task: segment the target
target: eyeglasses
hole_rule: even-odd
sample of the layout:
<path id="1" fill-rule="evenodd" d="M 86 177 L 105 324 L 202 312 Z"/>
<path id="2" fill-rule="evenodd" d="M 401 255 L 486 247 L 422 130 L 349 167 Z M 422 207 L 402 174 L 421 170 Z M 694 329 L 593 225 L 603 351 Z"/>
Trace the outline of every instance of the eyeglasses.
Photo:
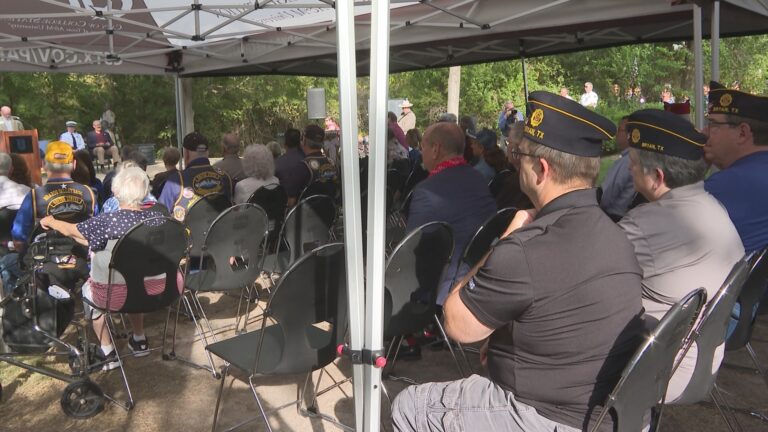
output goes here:
<path id="1" fill-rule="evenodd" d="M 711 119 L 707 119 L 707 123 L 706 127 L 721 126 L 729 126 L 734 127 L 739 125 L 739 123 L 724 121 L 718 121 Z"/>
<path id="2" fill-rule="evenodd" d="M 513 149 L 509 151 L 513 159 L 518 160 L 519 160 L 524 156 L 533 157 L 531 158 L 536 158 L 537 156 L 527 153 L 522 152 L 518 149 Z"/>

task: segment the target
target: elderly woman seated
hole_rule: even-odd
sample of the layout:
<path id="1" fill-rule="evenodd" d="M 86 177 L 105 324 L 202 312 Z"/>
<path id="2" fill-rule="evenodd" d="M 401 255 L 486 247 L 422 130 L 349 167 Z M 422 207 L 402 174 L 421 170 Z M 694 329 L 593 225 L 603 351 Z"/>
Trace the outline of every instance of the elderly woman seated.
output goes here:
<path id="1" fill-rule="evenodd" d="M 112 191 L 119 204 L 119 210 L 109 214 L 103 213 L 77 224 L 57 220 L 50 216 L 41 219 L 42 228 L 55 230 L 90 248 L 91 254 L 91 266 L 89 280 L 83 285 L 82 292 L 84 297 L 100 308 L 119 310 L 126 301 L 127 289 L 124 278 L 116 270 L 112 278 L 112 288 L 108 289 L 109 262 L 114 244 L 131 228 L 138 223 L 151 218 L 163 216 L 158 212 L 141 210 L 142 201 L 149 192 L 149 180 L 145 172 L 139 167 L 123 167 L 112 182 Z M 96 355 L 104 363 L 103 370 L 110 370 L 120 366 L 102 314 L 92 308 L 86 302 L 85 313 L 93 319 L 93 328 L 99 340 L 103 357 Z M 128 340 L 129 349 L 137 356 L 149 355 L 148 340 L 144 334 L 143 321 L 143 314 L 127 314 L 133 331 Z M 145 287 L 148 294 L 159 294 L 165 288 L 165 275 L 145 279 Z M 160 224 L 161 220 L 148 222 Z"/>
<path id="2" fill-rule="evenodd" d="M 275 169 L 274 160 L 272 153 L 267 147 L 261 144 L 252 144 L 245 148 L 242 158 L 242 163 L 244 172 L 247 177 L 239 182 L 235 185 L 234 201 L 237 204 L 245 203 L 252 194 L 261 187 L 272 184 L 279 184 L 279 179 L 274 176 Z"/>

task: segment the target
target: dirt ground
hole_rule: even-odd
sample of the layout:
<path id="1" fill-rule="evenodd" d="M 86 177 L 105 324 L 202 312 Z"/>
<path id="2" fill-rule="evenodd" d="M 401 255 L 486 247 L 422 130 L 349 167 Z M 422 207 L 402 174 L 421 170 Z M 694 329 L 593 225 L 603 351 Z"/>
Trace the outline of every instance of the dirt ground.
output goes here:
<path id="1" fill-rule="evenodd" d="M 0 363 L 0 379 L 4 388 L 0 408 L 0 431 L 99 431 L 106 432 L 129 431 L 141 432 L 160 431 L 206 431 L 211 429 L 213 411 L 220 382 L 206 371 L 187 366 L 178 361 L 164 361 L 158 351 L 142 358 L 127 358 L 125 362 L 136 405 L 133 410 L 128 411 L 109 403 L 103 412 L 88 420 L 75 420 L 64 415 L 59 402 L 66 383 Z M 768 415 L 768 388 L 754 368 L 745 350 L 727 354 L 717 382 L 735 408 L 742 427 L 747 431 L 768 431 L 768 418 L 759 419 L 759 415 Z M 665 409 L 661 429 L 668 431 L 717 431 L 728 430 L 712 404 L 706 402 L 691 406 L 670 406 Z M 454 380 L 459 376 L 447 350 L 424 348 L 422 360 L 397 363 L 397 373 L 411 377 L 421 382 Z M 229 377 L 225 382 L 225 392 L 219 427 L 228 427 L 258 415 L 257 407 L 247 384 Z M 266 377 L 258 380 L 258 389 L 268 411 L 296 399 L 297 389 L 304 384 L 304 376 Z M 352 384 L 348 382 L 318 397 L 320 412 L 337 418 L 346 425 L 353 425 Z M 270 415 L 270 423 L 275 430 L 294 431 L 332 431 L 341 429 L 328 422 L 304 417 L 292 405 Z M 204 307 L 211 317 L 214 326 L 220 328 L 219 337 L 225 338 L 233 335 L 233 322 L 236 300 L 232 296 L 207 294 L 203 298 Z M 196 342 L 193 323 L 183 316 L 179 322 L 178 355 L 204 362 L 202 343 Z M 105 392 L 112 393 L 119 399 L 125 399 L 118 370 L 94 373 L 90 376 Z M 760 358 L 768 365 L 768 319 L 760 317 L 752 342 Z M 147 333 L 154 348 L 160 344 L 166 314 L 158 313 L 147 317 Z M 350 375 L 352 369 L 343 361 L 329 367 L 320 384 L 323 388 L 331 384 L 330 376 L 339 381 Z M 391 430 L 388 403 L 383 398 L 382 421 L 385 430 Z M 263 420 L 257 419 L 238 430 L 264 430 Z M 389 380 L 386 385 L 392 395 L 397 394 L 406 384 Z M 475 370 L 480 372 L 476 356 L 469 354 Z M 67 370 L 67 364 L 60 362 L 53 365 L 61 370 Z M 252 319 L 249 328 L 256 328 L 259 319 Z M 259 314 L 261 304 L 253 306 L 254 314 Z M 315 373 L 312 380 L 315 384 L 319 373 Z M 124 349 L 124 340 L 117 346 Z"/>

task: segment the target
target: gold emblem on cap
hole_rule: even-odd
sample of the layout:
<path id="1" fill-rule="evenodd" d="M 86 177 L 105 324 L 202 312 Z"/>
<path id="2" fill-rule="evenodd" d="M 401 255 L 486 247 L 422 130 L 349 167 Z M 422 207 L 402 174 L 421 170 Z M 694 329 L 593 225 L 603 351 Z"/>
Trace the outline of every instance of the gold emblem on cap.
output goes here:
<path id="1" fill-rule="evenodd" d="M 631 133 L 631 139 L 633 143 L 637 144 L 640 140 L 641 138 L 639 129 L 633 129 L 633 131 Z"/>
<path id="2" fill-rule="evenodd" d="M 538 127 L 541 123 L 543 120 L 544 115 L 543 110 L 539 109 L 536 109 L 533 113 L 531 117 L 530 122 L 533 127 Z"/>
<path id="3" fill-rule="evenodd" d="M 724 93 L 720 98 L 720 105 L 724 107 L 725 107 L 729 106 L 732 102 L 732 96 L 728 93 Z"/>

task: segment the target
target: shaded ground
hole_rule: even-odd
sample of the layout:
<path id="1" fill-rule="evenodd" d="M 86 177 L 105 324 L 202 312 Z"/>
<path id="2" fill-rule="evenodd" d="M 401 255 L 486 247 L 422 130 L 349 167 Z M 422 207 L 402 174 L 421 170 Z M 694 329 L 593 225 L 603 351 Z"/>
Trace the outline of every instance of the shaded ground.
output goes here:
<path id="1" fill-rule="evenodd" d="M 5 431 L 167 431 L 203 431 L 210 430 L 219 381 L 205 371 L 185 366 L 177 361 L 163 361 L 158 351 L 143 358 L 128 358 L 126 362 L 128 375 L 136 402 L 135 410 L 128 412 L 110 403 L 101 414 L 89 420 L 73 420 L 63 414 L 59 402 L 65 383 L 0 363 L 0 376 L 4 389 L 3 399 L 0 405 L 0 430 Z M 745 351 L 728 354 L 718 380 L 719 386 L 727 392 L 742 425 L 746 431 L 768 431 L 768 423 L 752 415 L 750 411 L 768 412 L 768 388 L 754 370 Z M 727 429 L 714 407 L 705 402 L 694 406 L 666 408 L 661 430 L 721 431 Z M 458 374 L 447 351 L 425 348 L 421 361 L 399 362 L 397 372 L 421 381 L 457 379 Z M 225 383 L 226 389 L 220 426 L 230 426 L 256 415 L 257 407 L 246 384 L 229 378 Z M 288 403 L 296 398 L 297 388 L 304 383 L 304 376 L 268 377 L 259 380 L 259 391 L 268 409 Z M 353 424 L 352 385 L 346 382 L 338 389 L 331 390 L 319 398 L 320 411 L 338 418 L 345 424 Z M 340 429 L 329 423 L 303 417 L 291 406 L 269 416 L 274 430 L 317 431 L 331 431 Z M 230 325 L 219 335 L 226 338 L 233 334 L 231 323 L 236 303 L 233 297 L 212 295 L 204 299 L 204 307 L 212 314 L 215 327 Z M 193 324 L 182 317 L 177 353 L 203 361 L 201 342 L 194 343 Z M 120 399 L 125 397 L 117 371 L 92 374 L 92 379 L 106 391 L 115 393 Z M 768 323 L 763 316 L 753 337 L 753 344 L 761 358 L 768 362 Z M 159 346 L 165 314 L 159 313 L 148 318 L 148 334 L 153 346 Z M 328 368 L 330 375 L 339 380 L 350 374 L 349 364 L 343 363 Z M 389 381 L 387 386 L 393 395 L 404 389 L 405 384 Z M 388 406 L 384 401 L 383 422 L 386 431 L 391 429 Z M 258 419 L 240 430 L 263 430 L 263 422 Z M 332 383 L 326 374 L 321 383 L 322 388 Z M 476 363 L 477 357 L 470 354 L 470 359 Z"/>

